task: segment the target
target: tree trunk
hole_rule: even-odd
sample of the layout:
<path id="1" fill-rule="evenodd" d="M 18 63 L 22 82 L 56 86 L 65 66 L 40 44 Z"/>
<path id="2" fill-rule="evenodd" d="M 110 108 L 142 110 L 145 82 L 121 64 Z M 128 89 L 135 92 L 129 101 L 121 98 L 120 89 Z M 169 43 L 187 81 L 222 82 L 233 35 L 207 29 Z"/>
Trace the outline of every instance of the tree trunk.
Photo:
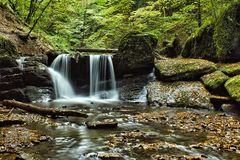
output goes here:
<path id="1" fill-rule="evenodd" d="M 76 111 L 70 110 L 63 110 L 48 108 L 43 108 L 30 104 L 28 104 L 13 100 L 4 100 L 3 102 L 3 106 L 5 106 L 9 108 L 18 108 L 26 111 L 30 113 L 41 114 L 39 115 L 48 116 L 67 116 L 82 117 L 87 118 L 88 116 L 87 114 Z"/>
<path id="2" fill-rule="evenodd" d="M 201 27 L 202 25 L 201 12 L 201 0 L 198 0 L 198 10 L 197 17 L 198 23 L 198 27 Z"/>
<path id="3" fill-rule="evenodd" d="M 81 52 L 90 52 L 105 53 L 117 53 L 118 51 L 118 49 L 112 49 L 98 48 L 97 49 L 91 48 L 77 48 L 76 51 Z"/>

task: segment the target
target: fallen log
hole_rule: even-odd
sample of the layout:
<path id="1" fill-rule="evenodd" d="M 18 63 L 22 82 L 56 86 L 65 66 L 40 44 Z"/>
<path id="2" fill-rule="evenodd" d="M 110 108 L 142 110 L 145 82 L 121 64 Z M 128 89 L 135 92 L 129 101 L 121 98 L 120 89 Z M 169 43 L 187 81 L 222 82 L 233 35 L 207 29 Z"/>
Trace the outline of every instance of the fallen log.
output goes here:
<path id="1" fill-rule="evenodd" d="M 91 48 L 79 48 L 77 49 L 76 50 L 76 51 L 81 52 L 89 52 L 104 53 L 117 53 L 118 51 L 118 49 L 111 49 L 99 48 L 95 49 Z"/>
<path id="2" fill-rule="evenodd" d="M 0 127 L 4 127 L 12 125 L 22 124 L 26 123 L 24 121 L 20 120 L 0 120 Z"/>
<path id="3" fill-rule="evenodd" d="M 62 110 L 50 108 L 43 108 L 36 106 L 32 104 L 29 104 L 13 100 L 4 100 L 3 103 L 3 105 L 9 108 L 18 108 L 26 111 L 30 113 L 32 113 L 39 114 L 45 116 L 67 116 L 82 117 L 86 118 L 89 116 L 86 114 L 81 112 L 70 110 Z"/>

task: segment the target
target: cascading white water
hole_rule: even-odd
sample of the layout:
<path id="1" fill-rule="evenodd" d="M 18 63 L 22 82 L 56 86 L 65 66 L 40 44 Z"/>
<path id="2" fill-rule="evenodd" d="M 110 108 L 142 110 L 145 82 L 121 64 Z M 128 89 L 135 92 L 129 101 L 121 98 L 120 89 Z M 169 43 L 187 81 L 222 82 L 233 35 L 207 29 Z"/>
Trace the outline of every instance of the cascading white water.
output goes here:
<path id="1" fill-rule="evenodd" d="M 116 82 L 114 70 L 112 61 L 112 57 L 109 55 L 90 55 L 90 97 L 100 99 L 118 99 L 118 93 L 116 87 Z M 110 79 L 108 79 L 108 74 L 109 76 Z M 110 82 L 110 86 L 109 84 Z"/>
<path id="2" fill-rule="evenodd" d="M 69 81 L 69 77 L 70 67 L 69 68 L 70 61 L 70 57 L 66 54 L 61 54 L 63 55 L 59 55 L 52 63 L 50 68 L 48 68 L 52 78 L 54 86 L 56 97 L 57 98 L 71 98 L 75 97 L 75 94 L 73 89 Z"/>

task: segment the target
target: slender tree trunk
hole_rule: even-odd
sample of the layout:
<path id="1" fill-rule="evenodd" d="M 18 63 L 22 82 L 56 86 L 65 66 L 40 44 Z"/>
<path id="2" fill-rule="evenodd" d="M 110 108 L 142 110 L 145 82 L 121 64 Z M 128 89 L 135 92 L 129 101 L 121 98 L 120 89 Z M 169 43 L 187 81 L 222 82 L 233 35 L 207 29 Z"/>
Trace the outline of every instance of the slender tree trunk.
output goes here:
<path id="1" fill-rule="evenodd" d="M 31 0 L 30 3 L 28 11 L 28 14 L 25 20 L 26 23 L 30 23 L 35 11 L 36 3 L 36 1 L 35 0 Z"/>
<path id="2" fill-rule="evenodd" d="M 27 39 L 25 40 L 27 40 L 29 36 L 35 27 L 42 15 L 47 8 L 50 4 L 52 1 L 53 0 L 49 0 L 49 1 L 45 7 L 43 9 L 39 16 L 35 21 L 33 25 L 25 38 Z"/>
<path id="3" fill-rule="evenodd" d="M 198 25 L 200 28 L 202 26 L 202 22 L 201 11 L 201 0 L 198 0 L 198 11 L 197 15 Z"/>

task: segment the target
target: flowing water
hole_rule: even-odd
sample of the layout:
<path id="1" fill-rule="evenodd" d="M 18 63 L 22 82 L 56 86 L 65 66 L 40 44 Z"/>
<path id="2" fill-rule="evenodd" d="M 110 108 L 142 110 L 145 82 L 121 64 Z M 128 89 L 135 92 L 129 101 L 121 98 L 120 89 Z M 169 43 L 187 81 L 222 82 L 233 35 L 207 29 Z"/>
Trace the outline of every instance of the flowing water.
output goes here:
<path id="1" fill-rule="evenodd" d="M 133 117 L 137 114 L 142 113 L 159 110 L 170 110 L 172 115 L 180 109 L 157 109 L 144 105 L 131 103 L 107 104 L 85 106 L 77 104 L 59 104 L 55 103 L 51 105 L 57 106 L 66 105 L 70 109 L 85 111 L 90 116 L 87 120 L 79 118 L 64 118 L 56 120 L 57 126 L 53 126 L 31 124 L 28 128 L 40 130 L 44 134 L 50 135 L 54 139 L 51 141 L 42 143 L 25 150 L 25 155 L 23 156 L 27 159 L 44 160 L 97 160 L 99 155 L 102 153 L 115 153 L 120 154 L 126 160 L 145 160 L 152 159 L 152 155 L 160 154 L 166 154 L 205 155 L 211 160 L 221 160 L 225 159 L 238 160 L 238 154 L 225 151 L 221 151 L 209 149 L 194 149 L 189 147 L 190 145 L 205 141 L 207 136 L 203 133 L 187 133 L 182 130 L 167 125 L 156 123 L 144 123 L 135 121 Z M 85 124 L 85 121 L 96 119 L 107 118 L 105 117 L 116 119 L 119 123 L 117 128 L 113 129 L 88 129 Z M 145 151 L 140 149 L 141 143 L 157 143 L 161 141 L 174 144 L 174 148 L 164 148 L 156 150 Z M 116 137 L 117 140 L 121 139 L 121 135 L 128 133 L 130 136 L 132 132 L 139 133 L 145 131 L 146 135 L 141 137 L 137 136 L 129 139 L 123 139 L 115 146 L 110 143 L 112 137 Z"/>
<path id="2" fill-rule="evenodd" d="M 104 99 L 118 99 L 118 95 L 114 70 L 111 56 L 109 55 L 90 55 L 90 96 L 91 98 Z M 107 78 L 107 74 L 109 74 L 109 79 Z M 109 82 L 110 84 L 111 85 L 107 86 Z"/>
<path id="3" fill-rule="evenodd" d="M 53 80 L 56 94 L 58 99 L 45 105 L 56 108 L 63 107 L 73 110 L 81 111 L 87 113 L 90 117 L 86 119 L 68 117 L 54 120 L 55 126 L 44 124 L 30 124 L 28 128 L 40 131 L 43 134 L 50 135 L 53 139 L 47 142 L 43 142 L 28 149 L 24 150 L 23 158 L 27 159 L 42 160 L 97 160 L 102 153 L 111 153 L 120 154 L 124 160 L 143 160 L 152 159 L 154 155 L 160 155 L 164 154 L 171 155 L 176 154 L 193 155 L 207 155 L 207 159 L 214 160 L 220 160 L 225 159 L 238 160 L 238 155 L 231 152 L 200 148 L 196 149 L 189 147 L 190 145 L 205 141 L 207 138 L 204 133 L 189 132 L 187 133 L 183 130 L 165 124 L 149 122 L 139 122 L 133 117 L 138 114 L 152 112 L 158 110 L 169 110 L 171 115 L 177 113 L 180 109 L 168 108 L 155 108 L 147 105 L 146 100 L 147 90 L 145 86 L 146 82 L 139 81 L 134 79 L 129 81 L 134 83 L 134 86 L 125 82 L 125 91 L 130 92 L 129 88 L 133 88 L 133 92 L 137 89 L 136 95 L 130 100 L 125 99 L 125 102 L 118 101 L 118 94 L 111 56 L 103 55 L 90 55 L 89 60 L 90 68 L 89 75 L 90 83 L 89 96 L 85 97 L 81 97 L 76 95 L 70 82 L 69 75 L 70 70 L 69 65 L 69 55 L 60 55 L 54 61 L 49 70 Z M 113 129 L 88 129 L 84 122 L 104 119 L 115 119 L 118 123 L 118 127 Z M 142 144 L 149 144 L 151 147 L 151 143 L 162 144 L 161 149 L 145 151 L 142 148 Z M 129 138 L 125 135 L 130 135 L 133 133 L 135 134 L 144 133 L 144 135 Z M 148 75 L 147 80 L 150 81 L 155 79 L 154 72 Z M 172 148 L 164 147 L 167 144 L 174 144 Z M 198 112 L 206 112 L 204 111 L 195 111 Z"/>
<path id="4" fill-rule="evenodd" d="M 72 86 L 70 77 L 71 69 L 71 65 L 70 56 L 66 54 L 59 55 L 54 61 L 49 69 L 49 73 L 50 73 L 53 81 L 56 97 L 56 101 L 62 101 L 60 102 L 69 101 L 70 98 L 74 102 L 88 103 L 106 101 L 110 101 L 110 102 L 118 100 L 118 91 L 117 91 L 115 75 L 113 65 L 112 59 L 111 55 L 90 55 L 89 58 L 90 69 L 89 74 L 90 79 L 89 96 L 85 97 L 77 95 L 74 91 L 74 87 Z M 78 73 L 81 74 L 83 73 Z"/>
<path id="5" fill-rule="evenodd" d="M 56 98 L 71 98 L 75 97 L 75 94 L 71 84 L 69 80 L 69 76 L 70 68 L 69 66 L 70 62 L 70 58 L 67 54 L 64 54 L 60 55 L 54 60 L 49 69 L 49 72 L 52 78 L 52 82 L 53 81 Z"/>

